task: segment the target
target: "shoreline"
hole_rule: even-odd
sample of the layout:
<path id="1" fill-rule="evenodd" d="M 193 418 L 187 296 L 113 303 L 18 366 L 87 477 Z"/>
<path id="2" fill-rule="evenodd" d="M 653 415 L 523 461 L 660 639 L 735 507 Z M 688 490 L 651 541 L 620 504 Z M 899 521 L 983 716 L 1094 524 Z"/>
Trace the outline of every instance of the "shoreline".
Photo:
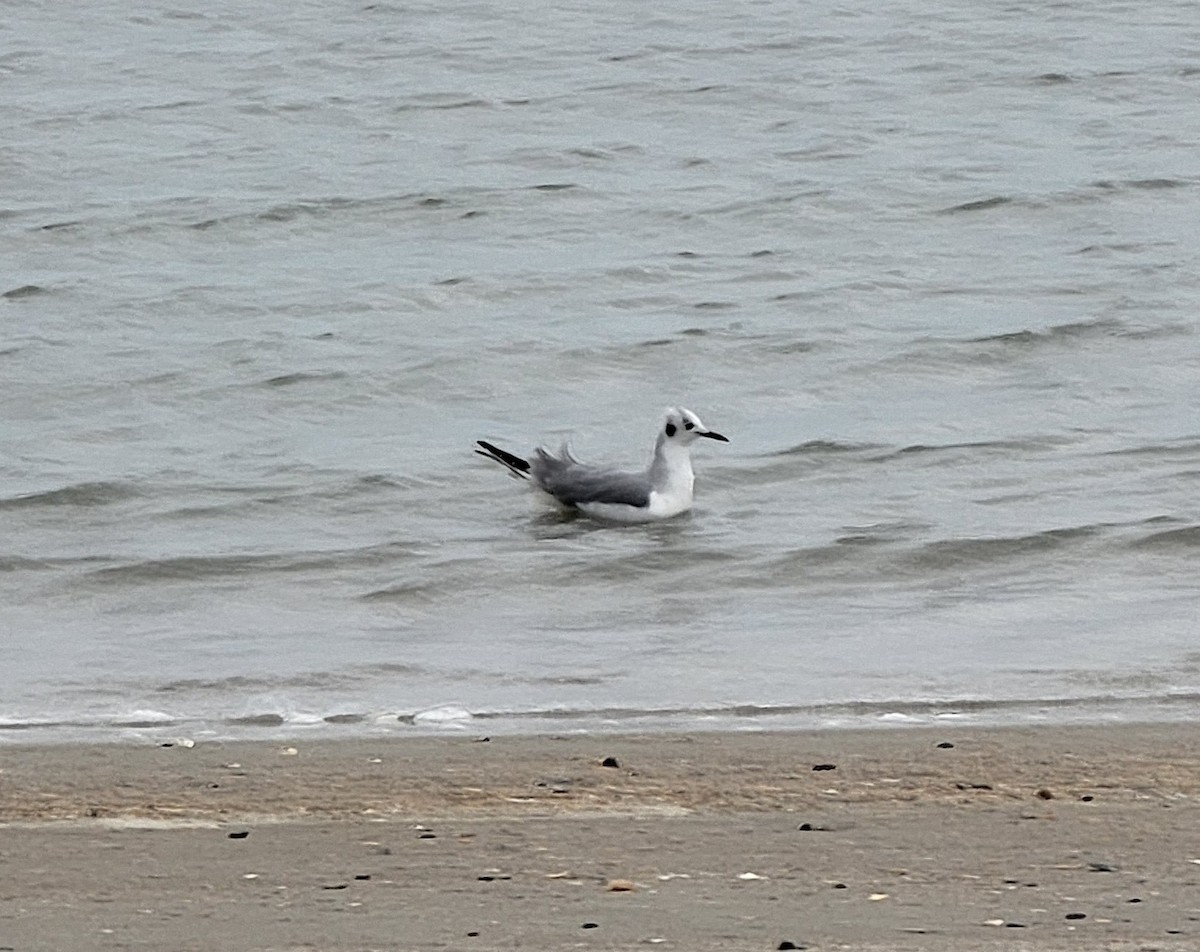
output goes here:
<path id="1" fill-rule="evenodd" d="M 888 729 L 627 735 L 456 736 L 147 745 L 0 746 L 0 856 L 13 874 L 0 894 L 0 944 L 31 952 L 115 948 L 263 950 L 322 949 L 565 948 L 772 949 L 785 942 L 812 949 L 958 950 L 1002 942 L 1008 950 L 1183 948 L 1200 940 L 1200 733 L 1192 723 L 988 728 L 949 725 Z"/>
<path id="2" fill-rule="evenodd" d="M 470 732 L 509 736 L 540 736 L 563 733 L 619 736 L 653 734 L 770 732 L 804 733 L 957 727 L 988 729 L 1168 724 L 1191 722 L 1200 717 L 1200 694 L 1189 690 L 1156 695 L 1132 696 L 1060 696 L 1036 698 L 987 699 L 979 697 L 831 701 L 814 705 L 740 703 L 728 706 L 639 709 L 630 707 L 529 709 L 517 711 L 473 711 L 452 702 L 407 713 L 371 714 L 346 712 L 297 715 L 266 713 L 206 720 L 174 717 L 163 711 L 144 709 L 101 721 L 6 718 L 0 725 L 0 751 L 7 747 L 152 743 L 190 736 L 198 742 L 269 742 L 289 739 L 323 742 L 366 739 L 412 739 L 463 736 Z"/>

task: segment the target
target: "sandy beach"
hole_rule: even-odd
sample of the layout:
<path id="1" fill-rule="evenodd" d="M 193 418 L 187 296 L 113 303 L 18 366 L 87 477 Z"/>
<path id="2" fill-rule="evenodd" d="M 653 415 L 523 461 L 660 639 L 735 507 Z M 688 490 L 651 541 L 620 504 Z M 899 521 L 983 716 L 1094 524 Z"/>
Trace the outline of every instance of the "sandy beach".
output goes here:
<path id="1" fill-rule="evenodd" d="M 0 949 L 28 952 L 110 949 L 203 950 L 530 949 L 1009 949 L 1178 950 L 1200 948 L 1200 735 L 1191 725 L 1009 728 L 956 728 L 774 733 L 704 733 L 627 736 L 446 737 L 401 739 L 0 748 Z"/>

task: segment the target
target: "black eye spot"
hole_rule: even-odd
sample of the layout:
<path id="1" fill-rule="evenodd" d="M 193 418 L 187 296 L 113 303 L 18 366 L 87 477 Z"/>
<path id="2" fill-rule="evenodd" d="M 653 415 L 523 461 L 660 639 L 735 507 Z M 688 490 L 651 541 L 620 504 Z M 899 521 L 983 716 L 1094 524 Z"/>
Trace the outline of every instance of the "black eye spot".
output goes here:
<path id="1" fill-rule="evenodd" d="M 676 432 L 676 426 L 672 423 L 667 423 L 665 428 L 665 432 L 667 437 L 673 437 Z"/>
<path id="2" fill-rule="evenodd" d="M 689 421 L 684 423 L 684 428 L 689 431 L 694 428 L 694 424 Z"/>

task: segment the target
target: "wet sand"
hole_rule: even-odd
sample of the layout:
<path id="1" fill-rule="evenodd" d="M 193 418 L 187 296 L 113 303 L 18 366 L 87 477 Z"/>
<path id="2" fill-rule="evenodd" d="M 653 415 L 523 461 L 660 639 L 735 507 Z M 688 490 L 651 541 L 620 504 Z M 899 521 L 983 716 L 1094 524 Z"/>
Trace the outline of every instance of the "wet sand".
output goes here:
<path id="1" fill-rule="evenodd" d="M 1184 725 L 985 730 L 969 728 L 633 736 L 468 737 L 179 745 L 0 747 L 0 950 L 72 952 L 76 950 L 661 949 L 713 950 L 798 948 L 904 950 L 1179 950 L 1200 948 L 1200 730 Z"/>

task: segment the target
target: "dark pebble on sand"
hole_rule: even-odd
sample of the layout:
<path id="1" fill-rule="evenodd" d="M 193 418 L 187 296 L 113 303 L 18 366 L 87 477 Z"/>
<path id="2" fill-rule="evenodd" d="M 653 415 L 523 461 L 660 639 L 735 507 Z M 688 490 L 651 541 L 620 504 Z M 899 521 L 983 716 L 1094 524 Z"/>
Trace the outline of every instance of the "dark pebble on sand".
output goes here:
<path id="1" fill-rule="evenodd" d="M 476 937 L 480 934 L 479 933 L 478 931 L 471 931 L 465 934 L 469 937 Z"/>
<path id="2" fill-rule="evenodd" d="M 1143 900 L 1139 898 L 1135 897 L 1127 900 L 1128 903 L 1141 903 Z"/>
<path id="3" fill-rule="evenodd" d="M 1080 920 L 1086 918 L 1086 914 L 1080 913 L 1067 913 L 1064 918 L 1068 920 Z"/>
<path id="4" fill-rule="evenodd" d="M 600 766 L 608 768 L 619 768 L 619 763 L 616 757 L 608 756 L 601 761 Z"/>
<path id="5" fill-rule="evenodd" d="M 1091 795 L 1084 795 L 1080 797 L 1080 801 L 1087 802 L 1092 802 L 1095 798 Z"/>
<path id="6" fill-rule="evenodd" d="M 975 790 L 990 791 L 993 789 L 991 785 L 982 783 L 956 782 L 956 788 L 960 790 Z"/>
<path id="7" fill-rule="evenodd" d="M 417 838 L 424 839 L 432 839 L 436 838 L 436 834 L 431 832 L 426 831 L 419 834 Z"/>
<path id="8" fill-rule="evenodd" d="M 949 742 L 942 742 L 936 745 L 938 749 L 953 749 L 955 745 Z"/>
<path id="9" fill-rule="evenodd" d="M 1027 927 L 1023 924 L 1015 922 L 1006 922 L 1004 927 L 1011 928 L 1024 928 Z"/>
<path id="10" fill-rule="evenodd" d="M 835 883 L 833 886 L 834 889 L 845 889 L 847 888 L 846 884 L 842 883 Z"/>
<path id="11" fill-rule="evenodd" d="M 354 877 L 355 880 L 362 881 L 366 881 L 371 879 L 371 874 L 356 874 Z"/>
<path id="12" fill-rule="evenodd" d="M 586 929 L 594 929 L 599 927 L 598 923 L 592 922 L 586 922 L 582 924 L 581 928 Z"/>
<path id="13" fill-rule="evenodd" d="M 778 950 L 802 950 L 807 948 L 807 946 L 797 944 L 789 940 L 783 940 L 777 947 Z"/>
<path id="14" fill-rule="evenodd" d="M 1049 789 L 1043 788 L 1037 791 L 1036 796 L 1041 799 L 1046 800 L 1054 799 L 1054 794 Z"/>
<path id="15" fill-rule="evenodd" d="M 816 771 L 829 771 L 837 769 L 835 764 L 828 763 L 814 764 L 811 770 Z"/>
<path id="16" fill-rule="evenodd" d="M 488 882 L 502 880 L 511 880 L 511 875 L 507 874 L 489 874 L 476 877 L 480 881 Z"/>
<path id="17" fill-rule="evenodd" d="M 1098 872 L 1104 872 L 1106 873 L 1115 871 L 1115 867 L 1103 862 L 1091 862 L 1087 865 L 1091 871 Z"/>
<path id="18" fill-rule="evenodd" d="M 322 886 L 322 889 L 327 890 L 342 890 L 348 888 L 349 883 L 340 883 L 336 884 L 330 884 Z"/>
<path id="19" fill-rule="evenodd" d="M 824 827 L 807 822 L 801 823 L 797 828 L 800 831 L 825 831 Z"/>
<path id="20" fill-rule="evenodd" d="M 237 831 L 228 833 L 228 838 L 233 839 L 244 839 L 248 837 L 250 831 Z"/>

